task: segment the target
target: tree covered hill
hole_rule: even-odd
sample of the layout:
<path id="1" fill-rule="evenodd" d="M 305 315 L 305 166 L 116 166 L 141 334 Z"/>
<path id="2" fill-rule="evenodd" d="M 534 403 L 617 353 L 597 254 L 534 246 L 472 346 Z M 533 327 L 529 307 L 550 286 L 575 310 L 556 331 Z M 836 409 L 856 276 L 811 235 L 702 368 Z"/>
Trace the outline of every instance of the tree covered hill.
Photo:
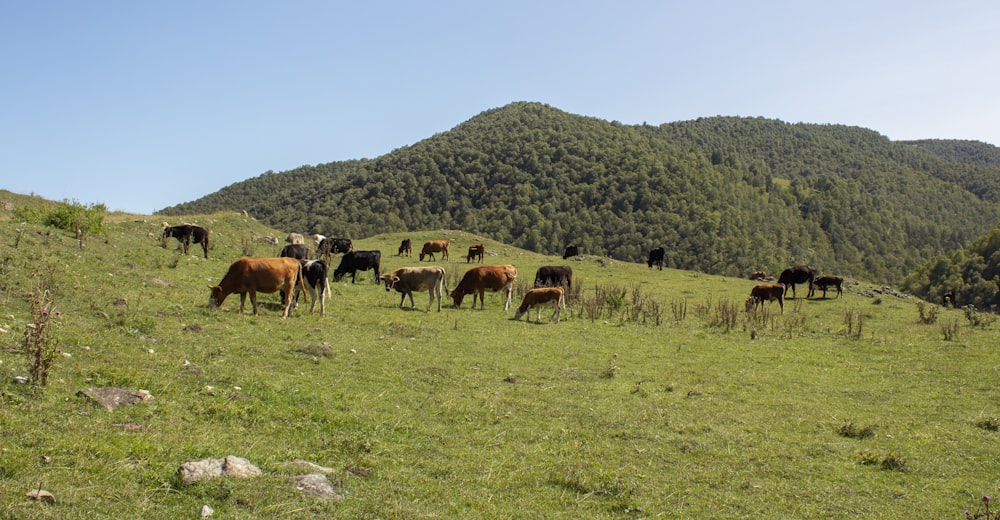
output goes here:
<path id="1" fill-rule="evenodd" d="M 919 146 L 893 142 L 871 130 L 837 125 L 792 124 L 761 118 L 716 117 L 659 125 L 629 125 L 570 114 L 541 103 L 518 102 L 482 113 L 450 130 L 377 158 L 305 166 L 282 173 L 268 172 L 193 201 L 157 212 L 169 216 L 242 209 L 276 227 L 294 231 L 353 237 L 408 230 L 461 229 L 534 251 L 552 253 L 573 242 L 585 253 L 641 262 L 650 248 L 663 245 L 670 267 L 738 276 L 762 268 L 772 272 L 796 263 L 814 263 L 822 272 L 843 274 L 876 281 L 897 281 L 933 256 L 962 247 L 1000 221 L 1000 167 L 948 160 Z"/>

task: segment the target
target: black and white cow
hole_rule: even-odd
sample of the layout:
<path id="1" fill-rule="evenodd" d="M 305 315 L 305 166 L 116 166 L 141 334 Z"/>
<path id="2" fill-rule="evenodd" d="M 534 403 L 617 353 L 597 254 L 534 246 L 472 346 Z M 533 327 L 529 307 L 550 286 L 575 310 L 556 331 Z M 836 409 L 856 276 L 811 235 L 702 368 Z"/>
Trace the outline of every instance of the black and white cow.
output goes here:
<path id="1" fill-rule="evenodd" d="M 299 261 L 302 266 L 302 275 L 304 278 L 306 289 L 309 293 L 311 299 L 310 314 L 314 311 L 316 301 L 319 300 L 320 304 L 320 315 L 325 317 L 325 301 L 330 296 L 331 291 L 328 279 L 328 266 L 324 260 L 300 260 Z M 297 285 L 293 301 L 293 309 L 297 306 L 298 298 L 301 291 Z"/>

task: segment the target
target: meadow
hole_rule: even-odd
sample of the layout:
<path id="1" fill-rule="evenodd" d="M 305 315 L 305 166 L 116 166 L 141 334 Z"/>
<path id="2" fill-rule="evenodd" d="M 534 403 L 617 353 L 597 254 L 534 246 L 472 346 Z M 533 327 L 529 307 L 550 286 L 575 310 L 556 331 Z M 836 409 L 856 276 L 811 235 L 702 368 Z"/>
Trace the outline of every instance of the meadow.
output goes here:
<path id="1" fill-rule="evenodd" d="M 219 518 L 900 518 L 962 518 L 964 509 L 976 513 L 1000 484 L 1000 355 L 993 317 L 936 306 L 862 280 L 850 280 L 843 298 L 806 297 L 803 285 L 780 313 L 776 303 L 749 314 L 743 304 L 754 282 L 585 255 L 571 259 L 528 252 L 455 229 L 388 234 L 354 240 L 355 249 L 381 249 L 385 271 L 419 262 L 394 256 L 400 240 L 452 239 L 451 259 L 431 263 L 447 269 L 449 289 L 469 266 L 463 257 L 468 244 L 486 243 L 486 264 L 514 264 L 519 272 L 515 306 L 540 265 L 572 265 L 575 289 L 559 324 L 550 322 L 551 308 L 513 322 L 498 293 L 488 293 L 485 310 L 447 306 L 428 313 L 426 292 L 415 296 L 417 309 L 399 308 L 399 295 L 373 283 L 370 271 L 334 284 L 325 318 L 303 306 L 283 320 L 276 295 L 263 295 L 260 315 L 238 313 L 239 299 L 231 296 L 221 308 L 207 308 L 208 286 L 218 283 L 230 263 L 241 255 L 274 256 L 280 248 L 253 237 L 287 235 L 240 214 L 222 213 L 185 219 L 212 229 L 212 252 L 206 261 L 197 245 L 186 255 L 160 243 L 161 217 L 111 214 L 104 233 L 79 239 L 70 232 L 16 222 L 5 209 L 0 214 L 0 512 L 2 518 L 192 518 L 207 504 Z M 54 352 L 45 386 L 15 380 L 30 375 L 32 356 L 24 349 L 25 328 L 35 320 L 30 303 L 42 293 L 52 303 L 46 347 Z M 240 456 L 264 470 L 253 479 L 222 478 L 181 486 L 174 476 L 185 461 Z M 295 459 L 333 468 L 339 501 L 306 497 L 288 483 Z M 153 401 L 106 411 L 77 392 L 101 385 L 149 391 Z M 28 499 L 25 494 L 39 487 L 53 493 L 55 504 Z"/>

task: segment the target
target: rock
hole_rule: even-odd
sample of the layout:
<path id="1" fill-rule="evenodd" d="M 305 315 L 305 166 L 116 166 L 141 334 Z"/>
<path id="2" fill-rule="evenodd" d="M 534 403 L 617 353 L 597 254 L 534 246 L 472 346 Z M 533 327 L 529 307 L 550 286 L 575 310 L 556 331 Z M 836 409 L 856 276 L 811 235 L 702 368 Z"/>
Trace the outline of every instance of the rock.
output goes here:
<path id="1" fill-rule="evenodd" d="M 41 489 L 38 489 L 27 492 L 25 496 L 31 499 L 50 504 L 54 504 L 55 500 L 54 496 L 49 492 L 45 490 Z"/>
<path id="2" fill-rule="evenodd" d="M 178 477 L 181 484 L 188 484 L 202 480 L 221 477 L 249 478 L 258 476 L 262 473 L 260 469 L 253 465 L 246 459 L 228 455 L 225 459 L 205 459 L 200 461 L 183 463 L 178 470 Z"/>
<path id="3" fill-rule="evenodd" d="M 200 512 L 200 517 L 204 519 L 204 518 L 208 518 L 214 515 L 214 509 L 208 505 L 203 505 Z"/>
<path id="4" fill-rule="evenodd" d="M 99 388 L 89 388 L 79 391 L 77 395 L 82 395 L 90 398 L 94 400 L 106 410 L 111 411 L 121 405 L 142 403 L 152 401 L 153 397 L 147 390 L 140 390 L 136 391 L 112 387 L 101 387 Z"/>
<path id="5" fill-rule="evenodd" d="M 325 475 L 319 474 L 307 474 L 309 475 L 296 476 L 291 479 L 297 489 L 305 495 L 323 499 L 339 501 L 343 498 L 334 488 Z"/>

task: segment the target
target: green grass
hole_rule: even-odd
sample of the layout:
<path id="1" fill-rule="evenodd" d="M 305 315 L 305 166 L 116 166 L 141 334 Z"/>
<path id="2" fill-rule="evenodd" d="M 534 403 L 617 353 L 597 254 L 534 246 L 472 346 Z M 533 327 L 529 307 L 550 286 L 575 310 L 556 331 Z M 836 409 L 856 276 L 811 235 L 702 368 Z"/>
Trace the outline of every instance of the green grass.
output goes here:
<path id="1" fill-rule="evenodd" d="M 107 235 L 87 237 L 83 251 L 72 234 L 9 221 L 0 213 L 0 427 L 0 518 L 191 518 L 207 503 L 223 518 L 627 518 L 951 518 L 975 507 L 1000 484 L 996 418 L 999 414 L 997 326 L 972 327 L 959 310 L 938 309 L 938 323 L 922 324 L 914 298 L 857 295 L 873 286 L 853 280 L 843 299 L 789 300 L 782 315 L 769 303 L 766 316 L 750 322 L 742 306 L 754 282 L 586 256 L 566 261 L 516 249 L 461 231 L 399 233 L 355 240 L 355 249 L 381 249 L 385 271 L 418 262 L 393 256 L 401 239 L 452 238 L 452 259 L 443 265 L 452 288 L 465 269 L 464 250 L 475 241 L 487 244 L 486 263 L 517 265 L 522 292 L 541 264 L 572 264 L 578 291 L 559 322 L 513 320 L 497 294 L 488 294 L 485 311 L 465 307 L 426 312 L 427 294 L 416 295 L 417 310 L 399 309 L 399 298 L 359 273 L 358 284 L 335 283 L 327 317 L 300 311 L 282 321 L 276 295 L 263 295 L 261 315 L 238 314 L 238 299 L 228 299 L 220 309 L 207 309 L 208 285 L 217 283 L 252 235 L 285 235 L 234 213 L 187 219 L 211 227 L 214 249 L 209 260 L 159 246 L 160 218 L 110 214 Z M 20 350 L 32 288 L 45 277 L 53 281 L 58 349 L 48 385 L 37 392 L 12 379 L 28 373 L 29 359 Z M 223 479 L 181 487 L 173 479 L 183 462 L 228 455 L 244 456 L 266 473 L 252 481 Z M 332 504 L 303 496 L 290 486 L 283 464 L 298 458 L 338 469 L 333 479 L 345 498 Z M 149 390 L 155 401 L 107 412 L 76 394 L 85 387 L 107 385 Z M 618 310 L 592 317 L 585 302 L 601 288 L 624 290 Z M 660 325 L 647 315 L 643 326 L 628 316 L 635 289 L 659 307 Z M 56 504 L 39 504 L 23 496 L 39 486 L 56 495 Z M 253 254 L 275 255 L 280 247 L 255 242 Z M 960 323 L 951 340 L 945 340 L 940 323 Z M 735 323 L 724 314 L 738 308 Z"/>

